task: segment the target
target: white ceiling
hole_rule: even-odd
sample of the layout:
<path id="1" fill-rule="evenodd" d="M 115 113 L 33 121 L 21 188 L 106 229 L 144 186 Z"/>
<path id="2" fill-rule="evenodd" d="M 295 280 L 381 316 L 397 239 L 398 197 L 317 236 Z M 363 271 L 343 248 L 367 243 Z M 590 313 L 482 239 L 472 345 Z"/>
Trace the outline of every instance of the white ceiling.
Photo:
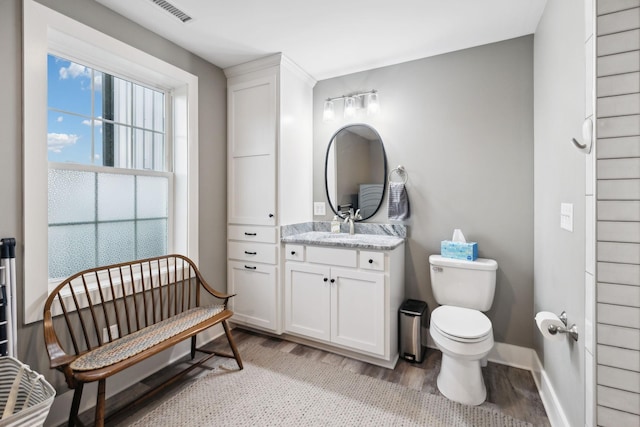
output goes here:
<path id="1" fill-rule="evenodd" d="M 534 33 L 547 0 L 278 0 L 166 0 L 194 18 L 185 24 L 149 0 L 95 0 L 104 5 L 220 67 L 224 68 L 276 53 L 280 51 L 318 80 L 324 79 L 517 37 Z"/>

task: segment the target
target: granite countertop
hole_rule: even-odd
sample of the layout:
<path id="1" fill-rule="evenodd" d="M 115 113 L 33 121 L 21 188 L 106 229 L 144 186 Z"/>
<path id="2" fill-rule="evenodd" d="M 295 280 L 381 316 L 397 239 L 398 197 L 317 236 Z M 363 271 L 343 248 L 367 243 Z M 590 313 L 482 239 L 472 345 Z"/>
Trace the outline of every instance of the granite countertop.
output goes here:
<path id="1" fill-rule="evenodd" d="M 349 248 L 370 249 L 377 250 L 390 250 L 399 246 L 404 242 L 404 238 L 389 235 L 369 234 L 357 234 L 351 235 L 347 233 L 335 233 L 320 231 L 311 231 L 282 237 L 281 241 L 284 243 L 291 243 L 326 246 Z"/>

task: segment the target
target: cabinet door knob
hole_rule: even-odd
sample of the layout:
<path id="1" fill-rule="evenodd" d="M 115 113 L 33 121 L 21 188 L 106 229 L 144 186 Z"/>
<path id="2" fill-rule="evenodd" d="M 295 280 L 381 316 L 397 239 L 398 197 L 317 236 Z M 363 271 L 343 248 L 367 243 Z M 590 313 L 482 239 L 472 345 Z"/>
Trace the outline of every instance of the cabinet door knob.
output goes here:
<path id="1" fill-rule="evenodd" d="M 296 253 L 296 251 L 291 251 L 291 255 L 295 255 Z"/>
<path id="2" fill-rule="evenodd" d="M 258 269 L 257 268 L 256 266 L 249 266 L 245 265 L 244 267 L 247 269 L 254 270 Z"/>
<path id="3" fill-rule="evenodd" d="M 323 280 L 325 282 L 329 281 L 327 280 L 329 279 L 325 277 Z"/>
<path id="4" fill-rule="evenodd" d="M 330 281 L 331 283 L 335 283 L 335 279 L 332 278 Z"/>
<path id="5" fill-rule="evenodd" d="M 369 264 L 373 264 L 373 259 L 369 259 L 368 262 Z"/>
<path id="6" fill-rule="evenodd" d="M 269 216 L 269 218 L 273 218 L 274 216 L 275 215 L 271 213 L 267 216 Z"/>

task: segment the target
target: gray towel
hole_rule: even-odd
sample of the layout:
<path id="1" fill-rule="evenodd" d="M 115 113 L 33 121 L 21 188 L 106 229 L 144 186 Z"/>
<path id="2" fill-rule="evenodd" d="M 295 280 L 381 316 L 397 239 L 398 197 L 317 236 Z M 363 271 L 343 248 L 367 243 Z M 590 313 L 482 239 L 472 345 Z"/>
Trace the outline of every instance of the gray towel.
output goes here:
<path id="1" fill-rule="evenodd" d="M 405 184 L 400 182 L 389 182 L 388 216 L 389 220 L 405 220 L 409 218 L 410 214 L 410 208 L 408 195 L 406 189 Z"/>

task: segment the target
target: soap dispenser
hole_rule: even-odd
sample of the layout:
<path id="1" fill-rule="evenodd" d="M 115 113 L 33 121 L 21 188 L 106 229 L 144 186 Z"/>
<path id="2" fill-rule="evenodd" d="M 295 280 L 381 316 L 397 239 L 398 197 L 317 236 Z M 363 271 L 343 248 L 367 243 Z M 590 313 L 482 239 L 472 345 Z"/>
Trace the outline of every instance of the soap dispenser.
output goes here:
<path id="1" fill-rule="evenodd" d="M 333 219 L 331 222 L 331 232 L 334 233 L 340 233 L 340 226 L 341 228 L 340 222 L 337 215 L 334 215 Z"/>

